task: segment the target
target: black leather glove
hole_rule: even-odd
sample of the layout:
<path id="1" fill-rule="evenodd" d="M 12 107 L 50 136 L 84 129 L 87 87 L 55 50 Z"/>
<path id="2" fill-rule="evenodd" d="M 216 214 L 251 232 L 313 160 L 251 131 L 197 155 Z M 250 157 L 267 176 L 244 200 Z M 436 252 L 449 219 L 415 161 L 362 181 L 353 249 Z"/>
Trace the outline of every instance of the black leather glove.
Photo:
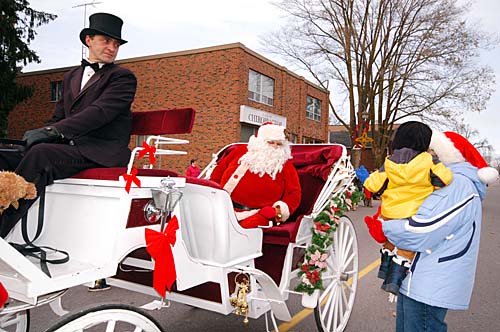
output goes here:
<path id="1" fill-rule="evenodd" d="M 55 142 L 64 138 L 64 136 L 53 126 L 49 126 L 45 127 L 31 130 L 25 132 L 23 136 L 23 140 L 26 141 L 26 148 L 29 148 L 34 145 L 40 143 L 44 143 Z"/>

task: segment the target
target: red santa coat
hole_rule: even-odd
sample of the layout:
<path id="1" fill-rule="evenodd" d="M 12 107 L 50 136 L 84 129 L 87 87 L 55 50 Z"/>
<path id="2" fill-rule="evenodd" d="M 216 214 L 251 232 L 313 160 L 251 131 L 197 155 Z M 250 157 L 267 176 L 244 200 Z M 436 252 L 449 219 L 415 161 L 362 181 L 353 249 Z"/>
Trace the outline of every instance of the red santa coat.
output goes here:
<path id="1" fill-rule="evenodd" d="M 234 174 L 240 165 L 238 161 L 247 151 L 246 146 L 238 146 L 227 156 L 221 160 L 211 174 L 211 180 L 216 182 L 229 191 L 233 201 L 241 205 L 254 209 L 254 213 L 249 213 L 250 218 L 241 221 L 242 227 L 253 227 L 260 225 L 268 224 L 268 220 L 264 220 L 259 215 L 255 215 L 262 207 L 280 205 L 282 213 L 282 220 L 286 221 L 291 214 L 298 208 L 301 200 L 301 188 L 297 172 L 291 161 L 287 161 L 284 165 L 282 171 L 277 174 L 274 180 L 268 174 L 264 174 L 262 177 L 247 170 L 242 174 Z"/>

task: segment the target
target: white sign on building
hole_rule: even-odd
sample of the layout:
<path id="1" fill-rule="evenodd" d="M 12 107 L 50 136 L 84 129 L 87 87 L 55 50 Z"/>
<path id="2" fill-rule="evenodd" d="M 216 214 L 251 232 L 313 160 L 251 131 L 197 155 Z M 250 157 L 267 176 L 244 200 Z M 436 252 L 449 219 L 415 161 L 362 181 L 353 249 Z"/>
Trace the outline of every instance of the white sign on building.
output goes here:
<path id="1" fill-rule="evenodd" d="M 264 111 L 245 105 L 240 105 L 240 122 L 251 124 L 259 126 L 263 123 L 267 122 L 271 122 L 281 126 L 286 127 L 287 118 L 282 116 L 271 113 Z"/>

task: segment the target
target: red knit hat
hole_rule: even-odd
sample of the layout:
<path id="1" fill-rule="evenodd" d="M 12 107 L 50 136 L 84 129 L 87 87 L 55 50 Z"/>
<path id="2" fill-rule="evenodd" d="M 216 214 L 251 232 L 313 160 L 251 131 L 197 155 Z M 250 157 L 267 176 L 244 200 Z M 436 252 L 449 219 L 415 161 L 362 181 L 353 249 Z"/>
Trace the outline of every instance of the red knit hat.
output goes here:
<path id="1" fill-rule="evenodd" d="M 464 137 L 457 133 L 453 132 L 444 132 L 444 133 L 433 131 L 431 140 L 430 147 L 437 155 L 441 162 L 447 164 L 466 161 L 478 168 L 478 177 L 483 183 L 490 184 L 496 181 L 499 175 L 497 170 L 491 167 L 489 167 L 485 160 L 475 147 Z"/>

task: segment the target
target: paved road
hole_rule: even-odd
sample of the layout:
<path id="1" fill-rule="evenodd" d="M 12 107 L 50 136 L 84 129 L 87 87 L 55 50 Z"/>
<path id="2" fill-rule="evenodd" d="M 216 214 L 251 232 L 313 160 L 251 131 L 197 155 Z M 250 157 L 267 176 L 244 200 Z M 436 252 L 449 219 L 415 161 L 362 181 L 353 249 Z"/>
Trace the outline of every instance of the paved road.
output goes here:
<path id="1" fill-rule="evenodd" d="M 500 181 L 490 187 L 483 205 L 483 224 L 480 256 L 471 306 L 468 311 L 450 312 L 447 318 L 450 332 L 471 332 L 500 331 L 499 309 L 500 305 L 500 289 L 497 285 L 500 278 L 500 222 Z M 378 247 L 369 236 L 362 220 L 363 215 L 374 214 L 375 208 L 360 207 L 357 211 L 349 213 L 356 227 L 359 245 L 360 271 L 368 272 L 362 276 L 358 284 L 358 290 L 353 312 L 346 331 L 394 331 L 394 305 L 387 302 L 385 293 L 380 290 L 380 281 L 376 277 L 376 268 L 364 269 L 378 258 Z M 178 332 L 198 330 L 205 331 L 265 331 L 265 319 L 251 320 L 248 326 L 242 325 L 240 317 L 226 316 L 179 304 L 173 304 L 170 308 L 152 313 L 168 331 Z M 69 290 L 63 299 L 63 305 L 69 310 L 100 303 L 125 303 L 139 306 L 150 301 L 150 297 L 115 288 L 102 293 L 89 293 L 81 286 Z M 289 303 L 292 313 L 298 313 L 291 324 L 281 325 L 281 330 L 300 332 L 317 331 L 313 316 L 307 311 L 303 311 L 299 304 L 300 299 L 293 296 Z M 57 319 L 47 306 L 32 309 L 32 332 L 42 332 Z"/>

